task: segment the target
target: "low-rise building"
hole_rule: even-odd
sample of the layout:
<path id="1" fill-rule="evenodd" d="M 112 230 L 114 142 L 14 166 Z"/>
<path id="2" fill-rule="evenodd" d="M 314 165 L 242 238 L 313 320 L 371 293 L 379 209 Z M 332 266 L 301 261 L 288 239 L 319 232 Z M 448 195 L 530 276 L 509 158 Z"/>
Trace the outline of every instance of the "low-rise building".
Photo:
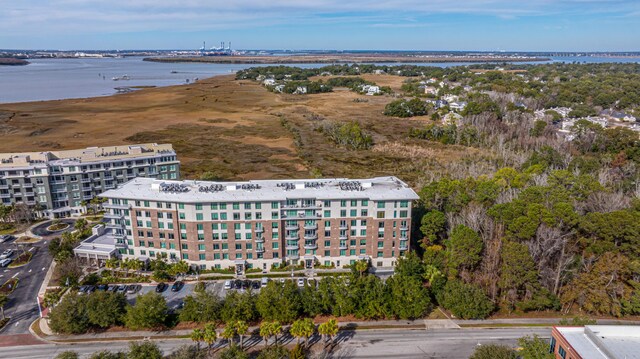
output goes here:
<path id="1" fill-rule="evenodd" d="M 284 263 L 303 264 L 307 269 L 319 265 L 341 267 L 362 259 L 370 260 L 373 267 L 393 267 L 399 257 L 409 250 L 412 202 L 419 198 L 413 190 L 395 176 L 356 180 L 340 179 L 286 180 L 269 180 L 241 182 L 164 181 L 145 178 L 137 178 L 102 194 L 109 201 L 103 205 L 109 211 L 104 218 L 108 219 L 107 230 L 101 235 L 117 238 L 118 255 L 125 258 L 183 260 L 202 269 L 234 267 L 240 273 L 249 268 L 271 269 Z"/>
<path id="2" fill-rule="evenodd" d="M 144 144 L 101 147 L 92 147 L 84 149 L 72 150 L 0 154 L 0 202 L 5 205 L 23 203 L 31 207 L 41 214 L 54 218 L 82 214 L 86 208 L 81 203 L 90 200 L 106 190 L 111 189 L 136 177 L 147 177 L 171 180 L 179 180 L 179 162 L 171 144 Z"/>
<path id="3" fill-rule="evenodd" d="M 622 325 L 589 325 L 582 327 L 553 327 L 549 352 L 554 354 L 557 359 L 614 359 L 637 358 L 640 356 L 640 326 Z"/>

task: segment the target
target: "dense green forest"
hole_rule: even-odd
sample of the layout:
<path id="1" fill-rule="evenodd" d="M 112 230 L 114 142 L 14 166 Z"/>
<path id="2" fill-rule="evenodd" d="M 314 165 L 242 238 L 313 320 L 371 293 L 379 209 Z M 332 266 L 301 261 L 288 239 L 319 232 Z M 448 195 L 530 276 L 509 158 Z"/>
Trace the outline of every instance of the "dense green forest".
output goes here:
<path id="1" fill-rule="evenodd" d="M 389 101 L 384 114 L 400 118 L 427 114 L 431 109 L 420 92 L 421 80 L 436 78 L 439 93 L 458 95 L 468 103 L 459 122 L 444 125 L 437 122 L 411 129 L 407 134 L 407 140 L 439 143 L 448 146 L 474 147 L 484 155 L 451 163 L 435 172 L 425 173 L 419 192 L 421 198 L 415 211 L 414 246 L 418 259 L 413 271 L 429 290 L 434 304 L 439 304 L 461 318 L 480 318 L 496 313 L 552 311 L 621 317 L 640 314 L 640 221 L 639 176 L 640 146 L 637 132 L 621 127 L 605 128 L 584 120 L 576 121 L 571 142 L 557 136 L 559 113 L 548 111 L 544 119 L 534 118 L 533 111 L 557 106 L 573 108 L 568 117 L 586 117 L 608 108 L 640 115 L 640 64 L 558 64 L 535 65 L 503 64 L 501 71 L 494 70 L 495 65 L 444 68 L 412 66 L 343 65 L 309 69 L 266 67 L 238 72 L 238 78 L 255 78 L 260 75 L 303 79 L 325 73 L 343 76 L 379 72 L 409 77 L 400 90 L 410 98 Z"/>

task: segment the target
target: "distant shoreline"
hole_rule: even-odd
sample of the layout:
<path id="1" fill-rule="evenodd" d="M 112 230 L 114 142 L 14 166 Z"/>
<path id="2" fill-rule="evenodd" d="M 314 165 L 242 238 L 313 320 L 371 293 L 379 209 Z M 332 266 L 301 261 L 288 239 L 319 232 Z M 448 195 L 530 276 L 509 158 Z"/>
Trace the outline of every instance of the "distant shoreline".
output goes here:
<path id="1" fill-rule="evenodd" d="M 27 61 L 22 59 L 10 58 L 0 58 L 0 66 L 4 65 L 7 66 L 22 66 L 27 65 L 30 63 Z"/>
<path id="2" fill-rule="evenodd" d="M 282 56 L 213 56 L 191 57 L 152 57 L 144 58 L 143 61 L 155 62 L 174 63 L 188 62 L 193 63 L 236 64 L 301 64 L 324 63 L 328 64 L 335 63 L 450 63 L 460 62 L 473 63 L 534 62 L 543 62 L 550 61 L 550 58 L 542 57 L 512 57 L 508 56 L 502 57 L 480 56 L 405 56 L 372 54 L 360 55 L 348 54 L 350 55 L 304 55 Z"/>

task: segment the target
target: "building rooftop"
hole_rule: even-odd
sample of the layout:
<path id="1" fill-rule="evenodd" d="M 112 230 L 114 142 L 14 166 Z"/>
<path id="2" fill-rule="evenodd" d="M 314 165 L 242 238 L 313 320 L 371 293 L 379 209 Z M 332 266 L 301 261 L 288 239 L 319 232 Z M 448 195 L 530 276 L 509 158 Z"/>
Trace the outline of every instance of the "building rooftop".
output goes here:
<path id="1" fill-rule="evenodd" d="M 74 249 L 74 253 L 110 255 L 116 251 L 116 247 L 117 239 L 115 238 L 111 229 L 105 229 L 104 225 L 100 224 L 93 227 L 91 236 L 84 240 Z"/>
<path id="2" fill-rule="evenodd" d="M 79 164 L 104 161 L 110 161 L 122 159 L 130 159 L 147 155 L 164 154 L 176 154 L 171 144 L 164 144 L 148 143 L 146 144 L 141 144 L 101 147 L 91 147 L 83 149 L 36 152 L 10 153 L 0 153 L 0 168 L 23 167 L 36 165 L 40 164 L 44 166 L 46 163 L 53 164 Z"/>
<path id="3" fill-rule="evenodd" d="M 104 192 L 101 196 L 110 198 L 131 199 L 170 202 L 178 201 L 188 203 L 215 202 L 282 201 L 289 198 L 352 199 L 389 200 L 415 200 L 420 197 L 405 183 L 395 177 L 378 177 L 369 179 L 346 179 L 342 178 L 328 179 L 284 180 L 262 180 L 239 182 L 212 182 L 187 180 L 183 181 L 174 181 L 158 180 L 150 178 L 136 178 L 122 185 L 118 188 Z"/>
<path id="4" fill-rule="evenodd" d="M 583 327 L 555 327 L 563 336 L 575 351 L 578 354 L 583 358 L 596 359 L 627 359 L 640 357 L 640 326 L 622 325 L 590 325 Z"/>

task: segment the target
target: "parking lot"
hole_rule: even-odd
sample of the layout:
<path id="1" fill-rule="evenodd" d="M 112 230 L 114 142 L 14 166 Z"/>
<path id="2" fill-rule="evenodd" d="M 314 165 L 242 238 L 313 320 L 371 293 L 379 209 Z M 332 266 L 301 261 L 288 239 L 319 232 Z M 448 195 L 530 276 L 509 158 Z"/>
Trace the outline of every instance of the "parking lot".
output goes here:
<path id="1" fill-rule="evenodd" d="M 28 327 L 39 315 L 36 297 L 48 269 L 52 260 L 48 253 L 48 242 L 44 240 L 37 243 L 24 245 L 24 250 L 33 252 L 34 254 L 31 260 L 28 264 L 16 268 L 0 267 L 0 283 L 4 283 L 11 278 L 18 278 L 19 282 L 16 288 L 9 296 L 9 300 L 5 307 L 5 315 L 12 318 L 8 325 L 2 330 L 1 334 L 20 334 L 28 332 Z M 6 242 L 0 244 L 0 253 L 8 249 L 13 249 L 15 253 L 10 258 L 15 259 L 22 250 L 15 242 L 15 238 Z"/>
<path id="2" fill-rule="evenodd" d="M 206 291 L 223 298 L 232 291 L 243 292 L 250 290 L 254 293 L 258 293 L 261 289 L 261 279 L 252 279 L 250 285 L 245 284 L 245 289 L 242 285 L 243 280 L 231 280 L 234 284 L 232 289 L 225 289 L 225 280 L 208 281 L 204 282 L 206 285 Z M 160 294 L 166 299 L 168 307 L 172 309 L 177 309 L 183 302 L 185 297 L 194 294 L 195 282 L 186 282 L 180 290 L 175 292 L 171 290 L 172 282 L 168 282 L 166 287 Z M 140 290 L 133 293 L 126 293 L 126 298 L 130 304 L 134 304 L 137 296 L 151 292 L 156 292 L 156 284 L 141 284 Z M 299 278 L 286 278 L 286 280 L 293 280 L 298 285 Z M 274 281 L 284 281 L 285 278 L 271 279 Z"/>

